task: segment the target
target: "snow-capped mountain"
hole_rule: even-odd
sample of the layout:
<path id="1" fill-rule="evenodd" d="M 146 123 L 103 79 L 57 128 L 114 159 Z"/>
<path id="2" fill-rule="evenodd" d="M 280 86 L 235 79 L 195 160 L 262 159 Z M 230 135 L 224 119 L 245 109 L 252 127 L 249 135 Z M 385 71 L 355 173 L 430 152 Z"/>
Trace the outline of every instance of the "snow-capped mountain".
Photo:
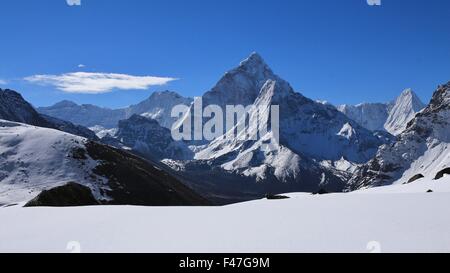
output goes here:
<path id="1" fill-rule="evenodd" d="M 281 79 L 276 75 L 273 72 L 258 53 L 253 52 L 249 57 L 241 62 L 239 66 L 225 73 L 225 74 L 212 89 L 206 92 L 202 97 L 202 107 L 205 108 L 211 105 L 216 105 L 225 110 L 227 105 L 239 105 L 248 106 L 254 104 L 255 101 L 259 94 L 261 89 L 268 80 L 281 81 Z M 175 126 L 177 129 L 182 127 L 184 120 L 180 120 Z M 194 110 L 194 106 L 192 105 L 190 110 L 191 116 L 196 116 L 197 114 Z M 204 124 L 207 120 L 203 118 Z"/>
<path id="2" fill-rule="evenodd" d="M 450 168 L 450 82 L 445 85 L 440 86 L 434 94 L 430 103 L 424 110 L 419 113 L 409 122 L 405 131 L 398 136 L 398 140 L 393 145 L 385 145 L 380 148 L 375 157 L 371 161 L 359 168 L 350 182 L 350 189 L 386 185 L 394 183 L 407 183 L 423 177 L 438 178 L 438 173 Z"/>
<path id="3" fill-rule="evenodd" d="M 119 127 L 117 132 L 114 136 L 120 143 L 130 148 L 134 151 L 148 158 L 156 160 L 166 159 L 167 158 L 179 160 L 185 160 L 190 159 L 194 156 L 192 152 L 183 141 L 174 141 L 170 130 L 160 125 L 156 120 L 137 115 L 133 115 L 132 117 L 126 120 L 119 121 Z"/>
<path id="4" fill-rule="evenodd" d="M 357 122 L 362 126 L 372 131 L 383 131 L 385 130 L 384 126 L 389 116 L 389 110 L 392 106 L 388 104 L 378 103 L 365 103 L 352 106 L 354 105 L 341 105 L 336 108 L 340 111 L 345 114 L 350 118 Z"/>
<path id="5" fill-rule="evenodd" d="M 105 130 L 113 129 L 118 127 L 118 121 L 127 119 L 136 114 L 157 120 L 163 126 L 170 129 L 174 121 L 171 117 L 171 111 L 173 106 L 181 104 L 189 106 L 193 100 L 189 98 L 185 98 L 175 92 L 167 91 L 162 92 L 155 92 L 147 99 L 136 105 L 133 105 L 126 108 L 118 109 L 112 109 L 104 108 L 93 105 L 79 105 L 73 102 L 67 101 L 63 101 L 52 106 L 48 107 L 43 107 L 36 109 L 41 113 L 46 115 L 55 117 L 97 130 L 100 133 Z M 105 135 L 100 134 L 100 138 Z"/>
<path id="6" fill-rule="evenodd" d="M 259 116 L 258 124 L 270 124 L 270 105 L 280 105 L 280 143 L 277 143 L 273 150 L 265 151 L 264 144 L 270 142 L 274 133 L 270 131 L 258 140 L 243 140 L 225 137 L 216 139 L 205 149 L 197 153 L 195 157 L 198 160 L 212 160 L 218 162 L 226 170 L 240 173 L 247 176 L 253 176 L 262 181 L 269 177 L 274 176 L 279 181 L 285 182 L 302 180 L 303 175 L 307 177 L 311 183 L 315 183 L 316 188 L 322 183 L 325 188 L 326 181 L 325 170 L 311 159 L 339 161 L 342 157 L 354 162 L 365 162 L 373 155 L 381 142 L 368 131 L 346 117 L 332 107 L 317 103 L 293 91 L 286 81 L 279 82 L 268 80 L 262 89 L 255 103 L 255 109 L 265 109 L 264 114 Z M 257 127 L 250 124 L 248 134 L 254 134 Z M 250 113 L 251 117 L 259 113 Z M 247 120 L 242 118 L 241 123 Z"/>
<path id="7" fill-rule="evenodd" d="M 157 205 L 195 205 L 206 204 L 205 200 L 193 192 L 167 173 L 148 162 L 124 151 L 115 149 L 83 138 L 52 129 L 43 128 L 10 121 L 0 120 L 0 204 L 8 204 L 29 201 L 45 190 L 61 187 L 73 182 L 90 190 L 96 201 L 100 204 Z"/>
<path id="8" fill-rule="evenodd" d="M 0 119 L 24 123 L 37 126 L 55 129 L 77 135 L 91 139 L 97 139 L 95 133 L 84 127 L 75 125 L 69 122 L 61 120 L 60 119 L 39 114 L 20 94 L 12 90 L 4 90 L 0 89 Z"/>
<path id="9" fill-rule="evenodd" d="M 84 126 L 90 128 L 90 127 L 99 126 L 109 129 L 117 127 L 118 121 L 126 118 L 126 111 L 123 109 L 112 109 L 104 108 L 89 104 L 79 105 L 73 102 L 65 100 L 49 107 L 43 107 L 37 108 L 37 112 L 50 116 L 55 117 L 72 122 L 72 123 Z"/>
<path id="10" fill-rule="evenodd" d="M 384 127 L 387 131 L 394 135 L 398 135 L 404 131 L 409 121 L 410 121 L 414 118 L 416 114 L 426 107 L 426 106 L 411 89 L 406 89 L 396 100 L 389 112 L 389 115 Z"/>
<path id="11" fill-rule="evenodd" d="M 372 157 L 383 142 L 383 138 L 378 137 L 330 105 L 313 101 L 294 91 L 289 83 L 274 74 L 259 54 L 254 53 L 236 68 L 225 74 L 215 87 L 203 96 L 203 108 L 212 103 L 219 106 L 232 105 L 254 105 L 250 118 L 243 118 L 237 123 L 235 128 L 204 146 L 198 147 L 195 156 L 196 163 L 178 164 L 172 161 L 164 161 L 169 165 L 192 176 L 196 173 L 209 173 L 204 169 L 211 168 L 209 174 L 202 180 L 209 180 L 218 187 L 226 187 L 226 173 L 236 175 L 233 180 L 259 181 L 260 192 L 270 190 L 275 192 L 288 190 L 315 191 L 321 188 L 326 188 L 331 191 L 338 191 L 344 188 L 348 173 L 332 164 L 321 164 L 322 161 L 346 161 L 350 167 L 351 162 L 364 163 Z M 269 124 L 271 119 L 270 109 L 272 105 L 279 105 L 280 113 L 280 142 L 275 144 L 270 151 L 265 148 L 274 136 L 274 132 L 269 128 L 266 134 L 260 135 L 258 140 L 248 140 L 242 137 L 226 137 L 242 125 L 247 128 L 246 134 L 257 134 L 258 124 Z M 250 124 L 246 122 L 257 116 L 257 124 Z M 251 183 L 241 183 L 248 186 L 242 192 L 249 191 Z"/>
<path id="12" fill-rule="evenodd" d="M 171 112 L 174 106 L 180 105 L 184 105 L 188 106 L 194 101 L 190 98 L 186 98 L 174 92 L 170 91 L 166 91 L 162 92 L 156 92 L 152 94 L 149 98 L 136 105 L 131 106 L 126 110 L 128 118 L 136 114 L 155 120 L 162 126 L 169 129 L 172 129 L 172 125 L 177 120 L 171 117 Z"/>
<path id="13" fill-rule="evenodd" d="M 386 131 L 394 135 L 398 135 L 405 130 L 408 122 L 413 119 L 415 115 L 423 109 L 425 105 L 411 89 L 405 89 L 397 99 L 389 103 L 365 103 L 354 106 L 350 105 L 341 105 L 337 107 L 337 109 L 366 128 L 373 131 Z"/>
<path id="14" fill-rule="evenodd" d="M 202 97 L 204 105 L 219 105 L 224 109 L 226 105 L 252 105 L 260 94 L 261 88 L 265 85 L 268 80 L 282 82 L 282 80 L 275 74 L 258 53 L 254 52 L 246 59 L 241 62 L 238 67 L 231 70 L 224 75 L 211 90 L 205 93 Z"/>

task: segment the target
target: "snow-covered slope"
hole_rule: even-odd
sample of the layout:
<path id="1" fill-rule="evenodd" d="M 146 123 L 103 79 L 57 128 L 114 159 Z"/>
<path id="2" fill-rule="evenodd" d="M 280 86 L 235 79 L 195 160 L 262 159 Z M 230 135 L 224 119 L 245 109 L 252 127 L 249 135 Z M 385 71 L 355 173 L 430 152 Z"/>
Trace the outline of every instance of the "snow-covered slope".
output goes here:
<path id="1" fill-rule="evenodd" d="M 77 126 L 69 122 L 55 118 L 39 114 L 18 92 L 11 90 L 4 90 L 0 89 L 0 119 L 24 123 L 37 126 L 56 129 L 62 131 L 88 138 L 93 139 L 97 139 L 94 133 L 88 129 L 81 126 Z"/>
<path id="2" fill-rule="evenodd" d="M 434 94 L 430 104 L 411 121 L 408 124 L 407 128 L 403 133 L 399 135 L 398 140 L 393 145 L 385 145 L 380 148 L 375 158 L 368 163 L 358 169 L 356 173 L 350 182 L 352 190 L 356 188 L 377 186 L 395 183 L 406 183 L 411 180 L 414 176 L 436 176 L 438 172 L 450 167 L 450 83 L 440 86 Z"/>
<path id="3" fill-rule="evenodd" d="M 415 114 L 421 111 L 425 106 L 414 92 L 410 89 L 405 89 L 397 99 L 389 103 L 365 103 L 354 106 L 350 105 L 341 105 L 337 107 L 337 109 L 366 128 L 373 131 L 386 131 L 394 135 L 398 135 L 407 128 L 405 127 L 409 121 L 414 118 Z"/>
<path id="4" fill-rule="evenodd" d="M 19 202 L 29 200 L 38 194 L 43 189 L 51 187 L 58 186 L 70 181 L 77 181 L 82 184 L 87 185 L 91 185 L 94 193 L 97 198 L 105 198 L 99 193 L 103 189 L 108 189 L 107 183 L 100 177 L 91 178 L 91 169 L 97 165 L 97 162 L 89 158 L 83 166 L 71 156 L 74 150 L 84 147 L 85 139 L 50 129 L 46 129 L 2 120 L 0 124 L 0 203 L 4 203 Z"/>
<path id="5" fill-rule="evenodd" d="M 162 92 L 155 92 L 147 99 L 138 104 L 121 109 L 113 109 L 103 108 L 92 105 L 81 105 L 68 101 L 63 101 L 52 106 L 48 107 L 43 107 L 36 109 L 41 113 L 55 117 L 88 127 L 102 127 L 106 129 L 118 128 L 118 122 L 128 118 L 135 114 L 142 115 L 157 120 L 163 126 L 170 129 L 174 121 L 171 117 L 171 111 L 173 106 L 181 104 L 189 106 L 193 100 L 189 98 L 185 98 L 174 92 L 168 91 Z"/>
<path id="6" fill-rule="evenodd" d="M 97 137 L 98 137 L 101 139 L 108 136 L 113 136 L 117 133 L 118 129 L 116 128 L 114 128 L 108 129 L 98 125 L 96 126 L 90 127 L 89 129 L 95 133 Z"/>
<path id="7" fill-rule="evenodd" d="M 389 110 L 390 106 L 386 104 L 380 103 L 364 103 L 353 106 L 354 105 L 341 105 L 337 107 L 338 110 L 345 114 L 350 118 L 357 122 L 362 126 L 370 130 L 375 131 L 380 131 L 385 130 L 384 126 L 389 115 Z"/>
<path id="8" fill-rule="evenodd" d="M 42 128 L 10 121 L 0 120 L 0 204 L 7 204 L 28 201 L 38 195 L 41 191 L 63 185 L 69 182 L 75 182 L 90 188 L 95 198 L 102 203 L 121 204 L 173 205 L 204 204 L 203 200 L 165 172 L 154 167 L 149 163 L 133 155 L 90 141 L 86 139 L 51 129 Z"/>
<path id="9" fill-rule="evenodd" d="M 14 207 L 0 208 L 0 252 L 70 252 L 75 245 L 82 253 L 94 252 L 211 253 L 232 253 L 343 252 L 359 253 L 380 252 L 450 252 L 450 215 L 447 210 L 450 205 L 450 180 L 447 176 L 440 184 L 448 186 L 431 193 L 424 192 L 433 186 L 423 185 L 421 189 L 411 190 L 412 185 L 392 186 L 346 194 L 313 195 L 307 194 L 289 194 L 290 199 L 280 200 L 261 200 L 222 207 L 199 207 L 183 208 L 114 206 L 110 207 L 58 208 L 26 208 Z"/>

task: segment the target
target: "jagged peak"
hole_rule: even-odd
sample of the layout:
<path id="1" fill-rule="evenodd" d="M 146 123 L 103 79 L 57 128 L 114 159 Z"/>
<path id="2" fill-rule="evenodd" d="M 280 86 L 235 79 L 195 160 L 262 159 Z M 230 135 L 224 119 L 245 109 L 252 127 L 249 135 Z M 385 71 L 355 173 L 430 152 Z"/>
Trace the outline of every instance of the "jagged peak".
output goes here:
<path id="1" fill-rule="evenodd" d="M 68 107 L 77 106 L 79 105 L 74 102 L 69 100 L 65 100 L 61 101 L 55 104 L 54 107 Z"/>
<path id="2" fill-rule="evenodd" d="M 408 89 L 403 90 L 399 97 L 398 96 L 397 100 L 408 99 L 419 101 L 423 104 L 420 100 L 416 93 L 410 88 L 406 88 Z"/>
<path id="3" fill-rule="evenodd" d="M 240 66 L 244 66 L 250 64 L 266 64 L 264 60 L 261 55 L 256 52 L 252 52 L 249 57 L 242 61 L 241 60 Z"/>
<path id="4" fill-rule="evenodd" d="M 164 91 L 159 91 L 152 93 L 150 97 L 148 98 L 162 98 L 160 97 L 169 98 L 184 98 L 180 94 L 174 91 L 166 90 Z"/>
<path id="5" fill-rule="evenodd" d="M 411 95 L 415 94 L 413 90 L 410 88 L 406 88 L 406 89 L 402 91 L 401 95 L 405 96 L 407 95 Z"/>
<path id="6" fill-rule="evenodd" d="M 394 109 L 396 105 L 401 105 L 406 103 L 412 105 L 414 111 L 418 112 L 419 111 L 426 107 L 426 105 L 422 102 L 418 96 L 411 88 L 406 88 L 400 95 L 396 100 L 394 103 Z"/>
<path id="7" fill-rule="evenodd" d="M 448 84 L 440 85 L 438 88 L 434 93 L 431 100 L 430 107 L 433 108 L 449 107 L 450 101 L 450 82 L 446 83 Z"/>
<path id="8" fill-rule="evenodd" d="M 252 74 L 263 73 L 271 75 L 273 75 L 272 71 L 263 58 L 258 53 L 254 52 L 249 56 L 249 57 L 244 60 L 240 62 L 239 67 L 236 69 L 241 70 L 243 70 Z"/>
<path id="9" fill-rule="evenodd" d="M 1 89 L 0 87 L 0 93 L 6 95 L 13 95 L 17 97 L 22 97 L 20 93 L 14 90 L 10 89 Z"/>

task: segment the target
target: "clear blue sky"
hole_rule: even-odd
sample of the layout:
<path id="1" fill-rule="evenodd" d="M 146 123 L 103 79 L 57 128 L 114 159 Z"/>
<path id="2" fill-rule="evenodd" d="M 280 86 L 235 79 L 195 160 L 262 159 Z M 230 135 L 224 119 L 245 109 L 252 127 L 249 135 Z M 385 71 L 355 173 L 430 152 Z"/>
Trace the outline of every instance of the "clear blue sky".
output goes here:
<path id="1" fill-rule="evenodd" d="M 1 0 L 0 5 L 1 16 L 0 23 L 0 87 L 17 89 L 36 106 L 46 106 L 65 99 L 111 107 L 119 107 L 138 102 L 157 90 L 171 89 L 187 96 L 200 95 L 211 88 L 222 75 L 254 51 L 259 52 L 276 73 L 290 82 L 296 90 L 311 98 L 326 100 L 336 104 L 387 101 L 396 96 L 405 88 L 412 87 L 426 103 L 438 84 L 450 81 L 450 0 L 382 0 L 382 7 L 368 6 L 365 0 L 119 0 L 82 0 L 82 6 L 68 6 L 65 0 Z M 24 81 L 24 77 L 40 74 L 58 75 L 78 71 L 128 74 L 139 76 L 160 76 L 180 78 L 164 86 L 153 86 L 146 90 L 118 90 L 103 94 L 73 94 L 60 91 L 51 86 L 42 86 Z"/>

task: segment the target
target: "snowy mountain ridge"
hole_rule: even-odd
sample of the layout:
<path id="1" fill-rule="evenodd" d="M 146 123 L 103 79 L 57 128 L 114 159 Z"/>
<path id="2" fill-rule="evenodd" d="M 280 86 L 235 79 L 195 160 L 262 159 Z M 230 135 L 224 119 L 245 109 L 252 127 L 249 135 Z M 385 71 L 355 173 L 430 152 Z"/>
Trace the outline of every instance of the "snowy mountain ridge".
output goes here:
<path id="1" fill-rule="evenodd" d="M 67 121 L 45 115 L 40 114 L 34 109 L 32 105 L 25 100 L 18 92 L 8 89 L 4 90 L 0 89 L 0 119 L 24 123 L 42 127 L 55 129 L 91 139 L 97 139 L 96 135 L 88 129 L 79 125 L 75 125 Z"/>
<path id="2" fill-rule="evenodd" d="M 0 120 L 0 204 L 11 204 L 29 201 L 39 195 L 42 191 L 64 186 L 70 183 L 75 183 L 88 188 L 99 204 L 146 205 L 205 205 L 207 201 L 192 191 L 166 172 L 151 163 L 129 153 L 93 141 L 56 130 L 4 120 Z"/>
<path id="3" fill-rule="evenodd" d="M 120 109 L 114 109 L 104 108 L 93 105 L 79 105 L 70 101 L 63 101 L 49 107 L 41 107 L 36 109 L 41 113 L 50 116 L 56 117 L 84 126 L 95 129 L 100 133 L 99 137 L 102 137 L 106 134 L 101 131 L 117 128 L 120 120 L 128 119 L 135 114 L 141 115 L 156 120 L 164 127 L 171 129 L 174 120 L 171 116 L 171 110 L 173 106 L 181 104 L 189 106 L 192 102 L 192 98 L 186 98 L 172 91 L 165 91 L 161 92 L 154 92 L 150 97 L 138 104 Z"/>
<path id="4" fill-rule="evenodd" d="M 238 120 L 233 129 L 205 145 L 196 147 L 194 160 L 198 163 L 185 162 L 164 161 L 178 170 L 187 171 L 190 175 L 202 172 L 209 167 L 212 173 L 223 170 L 217 174 L 222 178 L 228 173 L 244 178 L 248 181 L 259 182 L 262 191 L 267 190 L 264 185 L 271 185 L 271 190 L 276 192 L 282 189 L 309 191 L 316 191 L 321 188 L 326 188 L 332 191 L 340 191 L 345 187 L 344 182 L 349 176 L 342 164 L 320 164 L 324 160 L 348 162 L 346 170 L 351 169 L 352 162 L 363 163 L 370 159 L 381 144 L 386 143 L 384 139 L 375 135 L 329 105 L 311 100 L 294 91 L 290 84 L 275 74 L 256 52 L 222 77 L 214 87 L 203 96 L 203 108 L 210 104 L 222 106 L 229 105 L 254 105 L 249 115 Z M 245 134 L 258 135 L 258 124 L 271 124 L 271 114 L 270 110 L 272 105 L 278 105 L 280 110 L 280 140 L 269 152 L 265 145 L 274 139 L 274 132 L 270 129 L 256 140 L 251 140 L 244 137 L 227 137 L 241 127 L 246 127 Z M 211 179 L 211 184 L 220 184 L 211 174 L 205 176 Z M 256 124 L 246 122 L 249 120 L 257 120 Z"/>
<path id="5" fill-rule="evenodd" d="M 337 106 L 338 110 L 345 114 L 350 118 L 354 120 L 364 127 L 372 131 L 386 131 L 394 135 L 398 135 L 405 129 L 407 124 L 416 114 L 422 110 L 425 106 L 414 92 L 410 89 L 405 89 L 398 98 L 396 98 L 393 102 L 385 103 L 364 103 L 353 106 L 351 105 L 343 105 Z"/>
<path id="6" fill-rule="evenodd" d="M 357 169 L 356 173 L 350 181 L 350 189 L 388 185 L 393 183 L 398 184 L 411 182 L 422 177 L 438 177 L 438 173 L 450 168 L 450 83 L 438 87 L 433 96 L 431 102 L 424 110 L 419 113 L 409 122 L 405 131 L 398 136 L 398 140 L 391 145 L 384 145 L 380 147 L 374 159 Z"/>

